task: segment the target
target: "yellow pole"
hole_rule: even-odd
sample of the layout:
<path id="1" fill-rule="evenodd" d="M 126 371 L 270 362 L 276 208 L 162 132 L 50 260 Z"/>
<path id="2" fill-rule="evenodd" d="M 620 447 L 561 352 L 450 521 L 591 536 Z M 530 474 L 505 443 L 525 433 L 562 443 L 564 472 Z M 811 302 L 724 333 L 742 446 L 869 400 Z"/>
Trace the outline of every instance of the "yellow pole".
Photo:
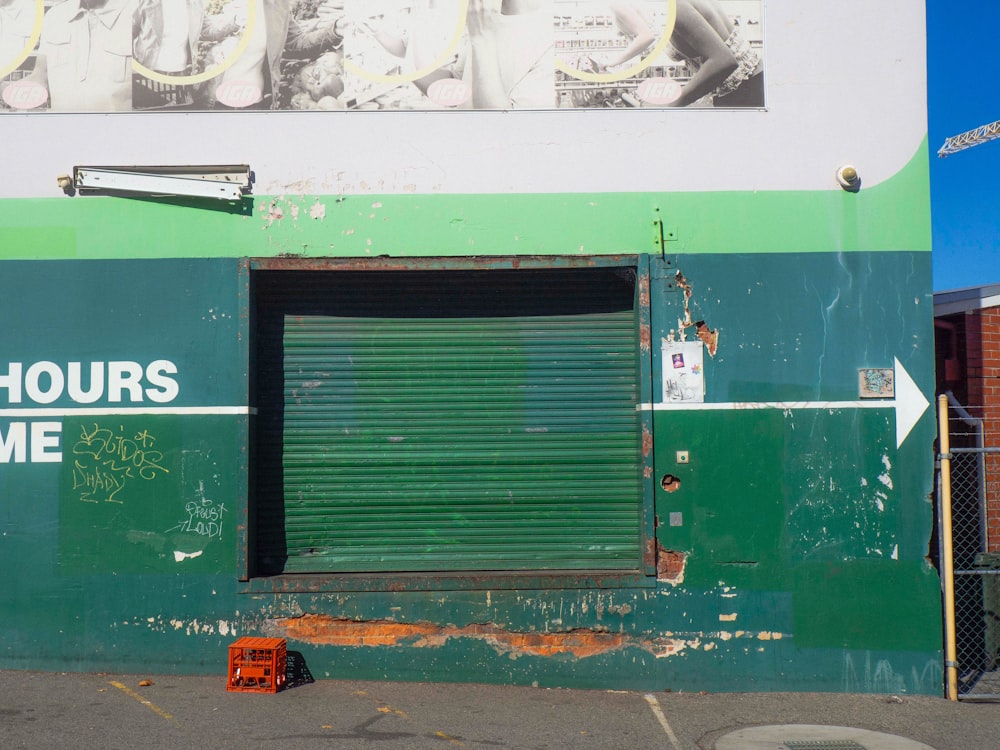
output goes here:
<path id="1" fill-rule="evenodd" d="M 941 486 L 941 573 L 944 601 L 945 659 L 946 694 L 948 700 L 957 701 L 958 697 L 957 653 L 956 638 L 952 527 L 951 461 L 947 395 L 939 395 L 938 400 L 940 468 Z"/>

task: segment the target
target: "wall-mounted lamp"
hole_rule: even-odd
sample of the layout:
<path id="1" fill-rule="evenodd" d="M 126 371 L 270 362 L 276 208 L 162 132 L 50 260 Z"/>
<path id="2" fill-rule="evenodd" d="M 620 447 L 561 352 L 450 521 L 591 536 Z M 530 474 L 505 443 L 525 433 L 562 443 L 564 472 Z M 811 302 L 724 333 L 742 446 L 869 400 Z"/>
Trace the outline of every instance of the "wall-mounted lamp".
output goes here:
<path id="1" fill-rule="evenodd" d="M 856 168 L 851 165 L 844 165 L 837 170 L 836 178 L 843 190 L 850 192 L 858 192 L 861 187 L 861 178 Z"/>
<path id="2" fill-rule="evenodd" d="M 77 190 L 84 194 L 130 194 L 152 196 L 178 196 L 237 201 L 251 190 L 253 175 L 248 165 L 189 166 L 74 166 L 72 178 L 64 174 L 57 179 L 59 187 L 70 194 Z"/>

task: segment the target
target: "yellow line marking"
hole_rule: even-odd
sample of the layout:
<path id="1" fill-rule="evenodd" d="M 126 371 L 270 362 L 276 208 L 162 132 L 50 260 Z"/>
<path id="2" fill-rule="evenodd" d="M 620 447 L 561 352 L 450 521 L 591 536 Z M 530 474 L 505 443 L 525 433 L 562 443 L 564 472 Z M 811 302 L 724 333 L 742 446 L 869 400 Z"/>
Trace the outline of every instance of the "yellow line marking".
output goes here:
<path id="1" fill-rule="evenodd" d="M 443 732 L 438 731 L 434 733 L 438 737 L 447 741 L 451 744 L 455 745 L 459 747 L 466 747 L 463 743 L 447 734 Z"/>
<path id="2" fill-rule="evenodd" d="M 448 742 L 448 743 L 458 747 L 466 747 L 464 743 L 442 731 L 433 730 L 416 720 L 405 712 L 395 708 L 390 705 L 380 701 L 380 705 L 376 706 L 377 711 L 384 714 L 392 714 L 412 723 L 426 731 L 433 731 L 435 736 Z"/>
<path id="3" fill-rule="evenodd" d="M 117 688 L 140 703 L 146 706 L 151 710 L 165 719 L 170 720 L 173 716 L 155 705 L 151 702 L 121 683 L 116 681 L 111 681 L 108 683 Z"/>

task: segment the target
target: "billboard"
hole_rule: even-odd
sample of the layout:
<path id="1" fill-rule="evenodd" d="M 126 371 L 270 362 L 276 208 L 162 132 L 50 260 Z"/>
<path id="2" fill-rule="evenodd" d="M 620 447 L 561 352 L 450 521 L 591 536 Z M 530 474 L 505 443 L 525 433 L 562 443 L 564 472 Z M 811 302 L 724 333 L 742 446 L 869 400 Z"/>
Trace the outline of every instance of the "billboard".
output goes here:
<path id="1" fill-rule="evenodd" d="M 541 110 L 591 108 L 760 108 L 764 106 L 763 0 L 54 0 L 0 0 L 0 111 L 56 111 L 67 112 L 273 110 Z"/>

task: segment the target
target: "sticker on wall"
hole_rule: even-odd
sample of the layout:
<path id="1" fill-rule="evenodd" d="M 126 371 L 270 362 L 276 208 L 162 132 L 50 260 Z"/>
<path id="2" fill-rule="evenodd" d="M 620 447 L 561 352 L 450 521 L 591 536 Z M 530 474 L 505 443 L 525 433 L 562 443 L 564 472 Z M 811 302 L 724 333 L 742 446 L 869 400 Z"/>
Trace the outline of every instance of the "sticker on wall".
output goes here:
<path id="1" fill-rule="evenodd" d="M 674 341 L 664 340 L 662 344 L 662 376 L 663 386 L 662 399 L 664 403 L 702 403 L 705 399 L 704 370 L 704 345 L 702 341 Z"/>
<path id="2" fill-rule="evenodd" d="M 859 398 L 893 398 L 895 394 L 895 381 L 893 368 L 864 368 L 859 370 Z"/>

